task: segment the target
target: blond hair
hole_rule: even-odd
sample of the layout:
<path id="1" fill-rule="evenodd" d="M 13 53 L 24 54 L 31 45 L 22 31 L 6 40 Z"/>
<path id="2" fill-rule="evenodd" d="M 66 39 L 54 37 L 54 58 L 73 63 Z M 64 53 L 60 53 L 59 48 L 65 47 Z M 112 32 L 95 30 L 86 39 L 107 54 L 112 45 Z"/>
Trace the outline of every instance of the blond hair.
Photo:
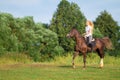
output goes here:
<path id="1" fill-rule="evenodd" d="M 94 25 L 92 21 L 88 20 L 87 21 L 88 25 L 92 28 L 92 32 L 93 34 Z"/>

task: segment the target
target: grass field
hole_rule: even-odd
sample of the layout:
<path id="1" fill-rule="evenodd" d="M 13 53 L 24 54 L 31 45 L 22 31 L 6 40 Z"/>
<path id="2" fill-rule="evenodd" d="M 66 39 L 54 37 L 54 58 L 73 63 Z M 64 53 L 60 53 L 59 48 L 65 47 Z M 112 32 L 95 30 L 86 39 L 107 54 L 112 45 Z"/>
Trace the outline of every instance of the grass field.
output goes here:
<path id="1" fill-rule="evenodd" d="M 107 65 L 102 69 L 98 68 L 98 66 L 96 65 L 88 65 L 86 69 L 87 70 L 83 70 L 81 65 L 80 67 L 79 64 L 76 69 L 74 69 L 70 66 L 72 65 L 59 65 L 43 64 L 16 64 L 12 65 L 2 65 L 0 68 L 0 80 L 120 80 L 120 64 L 119 66 L 115 65 Z"/>
<path id="2" fill-rule="evenodd" d="M 106 56 L 104 60 L 105 65 L 104 68 L 100 69 L 99 66 L 99 57 L 93 54 L 92 55 L 92 56 L 87 58 L 87 66 L 86 70 L 83 70 L 82 65 L 83 67 L 82 57 L 80 57 L 76 58 L 76 67 L 74 70 L 71 65 L 72 57 L 73 56 L 69 55 L 66 57 L 56 57 L 54 61 L 41 63 L 32 63 L 34 62 L 28 63 L 18 63 L 20 62 L 11 63 L 11 62 L 7 64 L 6 65 L 6 61 L 4 65 L 3 61 L 1 62 L 0 67 L 0 80 L 120 80 L 120 67 L 119 62 L 120 64 L 120 58 L 116 58 L 111 56 Z M 3 60 L 2 57 L 1 60 Z"/>

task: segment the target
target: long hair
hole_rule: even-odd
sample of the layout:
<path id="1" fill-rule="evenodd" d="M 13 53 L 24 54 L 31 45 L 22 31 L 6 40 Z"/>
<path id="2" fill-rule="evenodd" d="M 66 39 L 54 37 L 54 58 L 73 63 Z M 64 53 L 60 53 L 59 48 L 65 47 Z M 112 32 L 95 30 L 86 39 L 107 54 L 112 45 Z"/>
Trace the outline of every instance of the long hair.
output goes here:
<path id="1" fill-rule="evenodd" d="M 92 30 L 91 30 L 93 34 L 94 25 L 92 21 L 88 20 L 87 21 L 88 23 Z"/>

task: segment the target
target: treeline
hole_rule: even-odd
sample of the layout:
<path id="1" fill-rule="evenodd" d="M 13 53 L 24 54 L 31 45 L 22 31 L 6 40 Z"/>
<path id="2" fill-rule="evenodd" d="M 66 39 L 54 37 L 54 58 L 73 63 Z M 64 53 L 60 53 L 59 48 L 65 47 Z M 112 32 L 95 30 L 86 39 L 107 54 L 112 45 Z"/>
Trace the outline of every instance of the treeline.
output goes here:
<path id="1" fill-rule="evenodd" d="M 52 57 L 56 54 L 54 53 L 59 53 L 61 49 L 63 48 L 59 46 L 58 42 L 58 38 L 56 33 L 50 30 L 45 28 L 47 26 L 41 23 L 36 23 L 33 21 L 33 17 L 29 16 L 22 18 L 14 18 L 11 14 L 5 13 L 0 13 L 0 55 L 2 55 L 9 52 L 14 53 L 24 53 L 30 56 L 36 61 L 40 61 L 45 58 L 42 57 Z"/>
<path id="2" fill-rule="evenodd" d="M 53 15 L 53 17 L 49 25 L 48 24 L 40 23 L 35 23 L 32 16 L 27 16 L 23 18 L 16 18 L 12 16 L 12 15 L 8 13 L 4 13 L 0 12 L 0 55 L 3 55 L 9 52 L 10 53 L 23 53 L 28 55 L 33 58 L 34 61 L 42 61 L 52 59 L 57 55 L 62 56 L 66 55 L 69 52 L 73 52 L 74 50 L 75 43 L 73 39 L 70 39 L 66 38 L 66 34 L 71 30 L 71 28 L 75 27 L 81 34 L 84 33 L 86 17 L 85 16 L 80 10 L 80 7 L 75 3 L 70 3 L 66 0 L 62 0 L 58 5 L 58 7 L 56 11 Z M 108 53 L 115 56 L 120 56 L 120 52 L 119 54 L 120 48 L 120 41 L 119 43 L 120 37 L 120 26 L 118 26 L 117 22 L 112 18 L 111 14 L 110 14 L 105 10 L 100 13 L 100 14 L 96 19 L 94 22 L 95 29 L 94 30 L 94 37 L 100 37 L 108 36 L 112 41 L 114 46 L 114 50 Z"/>

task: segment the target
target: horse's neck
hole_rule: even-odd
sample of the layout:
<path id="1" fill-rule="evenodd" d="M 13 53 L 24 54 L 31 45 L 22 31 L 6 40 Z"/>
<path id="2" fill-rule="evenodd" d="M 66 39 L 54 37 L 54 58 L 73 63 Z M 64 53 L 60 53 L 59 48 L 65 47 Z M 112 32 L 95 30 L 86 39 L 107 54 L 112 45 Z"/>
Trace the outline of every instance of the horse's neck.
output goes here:
<path id="1" fill-rule="evenodd" d="M 75 36 L 76 43 L 79 43 L 83 41 L 83 37 L 82 36 L 78 34 L 78 35 Z"/>
<path id="2" fill-rule="evenodd" d="M 75 35 L 75 39 L 78 40 L 80 36 L 78 33 Z"/>
<path id="3" fill-rule="evenodd" d="M 75 32 L 75 37 L 76 43 L 80 43 L 84 42 L 84 40 L 82 36 L 81 36 L 77 30 Z"/>

